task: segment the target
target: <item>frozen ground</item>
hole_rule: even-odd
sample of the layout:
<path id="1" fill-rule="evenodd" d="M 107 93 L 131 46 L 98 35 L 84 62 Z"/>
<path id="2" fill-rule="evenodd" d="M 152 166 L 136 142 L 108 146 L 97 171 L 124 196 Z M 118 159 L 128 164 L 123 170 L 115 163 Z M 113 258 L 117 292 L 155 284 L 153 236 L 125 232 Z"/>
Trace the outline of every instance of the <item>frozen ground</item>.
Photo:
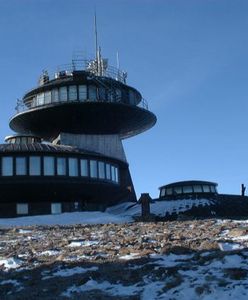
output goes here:
<path id="1" fill-rule="evenodd" d="M 117 224 L 102 224 L 51 226 L 35 226 L 1 227 L 0 232 L 0 299 L 132 299 L 150 299 L 180 300 L 184 298 L 188 300 L 237 299 L 243 300 L 248 298 L 248 221 L 214 220 L 196 220 L 194 221 L 181 221 L 150 223 L 141 223 L 137 222 Z"/>

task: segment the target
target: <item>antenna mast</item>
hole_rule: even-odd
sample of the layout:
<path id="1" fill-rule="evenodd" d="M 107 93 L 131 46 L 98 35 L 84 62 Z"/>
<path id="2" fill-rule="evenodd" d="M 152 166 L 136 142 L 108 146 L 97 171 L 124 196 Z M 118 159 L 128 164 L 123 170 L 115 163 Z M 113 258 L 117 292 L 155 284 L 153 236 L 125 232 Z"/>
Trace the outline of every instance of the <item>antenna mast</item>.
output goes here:
<path id="1" fill-rule="evenodd" d="M 98 55 L 98 43 L 97 28 L 97 23 L 96 16 L 96 12 L 95 10 L 94 18 L 94 22 L 95 36 L 95 55 L 97 61 Z"/>
<path id="2" fill-rule="evenodd" d="M 97 25 L 96 14 L 96 10 L 95 12 L 94 20 L 95 34 L 95 43 L 96 59 L 95 57 L 96 65 L 96 69 L 97 75 L 98 75 L 102 76 L 103 70 L 102 66 L 101 51 L 100 47 L 98 45 L 98 40 Z"/>

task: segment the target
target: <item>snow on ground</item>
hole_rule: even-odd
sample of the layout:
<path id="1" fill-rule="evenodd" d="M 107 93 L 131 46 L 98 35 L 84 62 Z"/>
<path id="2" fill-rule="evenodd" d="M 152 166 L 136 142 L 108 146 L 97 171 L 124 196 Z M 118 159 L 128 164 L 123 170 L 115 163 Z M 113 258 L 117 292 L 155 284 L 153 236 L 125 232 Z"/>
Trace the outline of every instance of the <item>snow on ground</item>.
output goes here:
<path id="1" fill-rule="evenodd" d="M 142 266 L 144 267 L 149 264 L 154 266 L 154 270 L 149 273 L 141 275 L 140 281 L 132 284 L 112 283 L 106 280 L 102 281 L 90 279 L 82 285 L 73 285 L 67 288 L 61 295 L 67 298 L 87 292 L 99 290 L 107 295 L 114 297 L 133 296 L 139 296 L 139 299 L 146 300 L 155 299 L 159 300 L 170 299 L 178 300 L 182 299 L 199 300 L 197 299 L 208 300 L 222 299 L 229 300 L 233 299 L 246 300 L 247 297 L 248 280 L 246 276 L 242 277 L 242 272 L 247 274 L 248 270 L 247 259 L 237 254 L 225 256 L 222 260 L 213 258 L 209 259 L 203 264 L 199 264 L 193 255 L 178 255 L 171 254 L 167 255 L 153 255 L 151 261 Z M 154 279 L 154 272 L 163 275 Z M 142 270 L 139 271 L 142 274 Z"/>
<path id="2" fill-rule="evenodd" d="M 87 282 L 80 286 L 76 286 L 74 285 L 66 290 L 62 295 L 63 296 L 68 297 L 70 298 L 73 293 L 80 293 L 95 290 L 107 291 L 108 294 L 112 296 L 132 296 L 137 294 L 141 289 L 141 288 L 134 285 L 125 286 L 121 284 L 113 284 L 109 282 L 105 281 L 101 282 L 100 283 L 94 280 L 91 279 L 87 281 Z"/>
<path id="3" fill-rule="evenodd" d="M 234 243 L 226 242 L 224 243 L 218 243 L 219 247 L 221 251 L 230 251 L 235 250 L 242 249 L 245 247 L 241 245 L 238 243 Z"/>
<path id="4" fill-rule="evenodd" d="M 1 259 L 0 262 L 0 267 L 2 264 L 7 272 L 10 269 L 15 269 L 19 268 L 22 264 L 23 263 L 22 260 L 19 259 L 14 257 L 9 257 L 11 258 Z"/>
<path id="5" fill-rule="evenodd" d="M 98 269 L 98 267 L 83 268 L 81 267 L 76 267 L 72 268 L 68 268 L 59 270 L 55 272 L 50 275 L 46 276 L 41 279 L 45 280 L 51 278 L 55 276 L 55 277 L 59 276 L 60 277 L 68 277 L 72 276 L 76 274 L 83 274 L 88 272 L 89 271 L 97 271 Z"/>
<path id="6" fill-rule="evenodd" d="M 0 263 L 0 299 L 17 299 L 24 299 L 29 294 L 31 299 L 49 299 L 52 293 L 54 299 L 77 299 L 83 298 L 102 299 L 112 298 L 116 299 L 169 300 L 179 300 L 183 299 L 196 300 L 229 300 L 233 299 L 246 300 L 248 296 L 248 255 L 246 223 L 237 223 L 231 220 L 223 222 L 213 220 L 194 220 L 182 222 L 177 221 L 162 223 L 134 223 L 117 225 L 113 224 L 88 226 L 65 226 L 53 228 L 39 227 L 20 229 L 5 229 L 1 231 L 0 244 L 5 250 L 1 250 Z M 115 207 L 115 213 L 122 211 L 122 217 L 136 207 Z M 38 292 L 40 298 L 35 298 Z"/>
<path id="7" fill-rule="evenodd" d="M 141 216 L 141 204 L 131 202 L 127 202 L 108 208 L 105 212 L 95 211 L 87 211 L 81 212 L 65 213 L 54 215 L 45 215 L 10 218 L 0 218 L 0 227 L 28 226 L 37 225 L 62 225 L 85 224 L 103 224 L 114 223 L 119 224 L 132 222 L 134 216 Z M 203 199 L 194 199 L 196 200 L 186 199 L 187 200 L 163 201 L 152 202 L 150 206 L 151 208 L 151 213 L 160 216 L 165 216 L 166 213 L 170 214 L 183 212 L 189 210 L 194 207 L 203 206 L 208 206 L 212 204 L 211 200 Z M 21 229 L 23 234 L 27 232 Z"/>
<path id="8" fill-rule="evenodd" d="M 86 247 L 99 244 L 99 241 L 73 241 L 67 246 L 70 247 Z"/>

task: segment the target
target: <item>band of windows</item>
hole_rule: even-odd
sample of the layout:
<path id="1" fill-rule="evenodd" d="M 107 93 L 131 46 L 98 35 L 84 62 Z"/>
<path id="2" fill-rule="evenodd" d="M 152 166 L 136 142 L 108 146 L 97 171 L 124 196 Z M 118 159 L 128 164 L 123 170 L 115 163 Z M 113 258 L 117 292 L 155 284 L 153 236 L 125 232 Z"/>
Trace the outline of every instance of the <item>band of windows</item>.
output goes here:
<path id="1" fill-rule="evenodd" d="M 9 156 L 5 156 L 1 158 L 1 176 L 51 176 L 88 177 L 94 179 L 111 181 L 115 183 L 119 183 L 119 170 L 116 166 L 106 162 L 102 161 L 85 159 L 81 158 L 71 157 L 65 158 L 67 157 L 41 156 L 15 156 L 17 157 Z"/>
<path id="2" fill-rule="evenodd" d="M 197 184 L 198 185 L 186 186 L 179 186 L 164 188 L 161 189 L 160 193 L 160 197 L 168 196 L 173 195 L 187 194 L 198 193 L 217 193 L 216 187 L 214 185 L 210 185 L 204 184 L 203 185 Z"/>
<path id="3" fill-rule="evenodd" d="M 125 89 L 115 88 L 109 89 L 102 87 L 97 87 L 93 85 L 71 85 L 69 86 L 63 86 L 58 88 L 54 88 L 49 91 L 39 93 L 29 99 L 24 100 L 24 101 L 28 107 L 34 107 L 58 102 L 79 101 L 97 101 L 120 102 L 124 102 L 133 105 L 137 105 L 141 99 L 140 98 L 140 94 L 135 91 L 131 89 Z"/>

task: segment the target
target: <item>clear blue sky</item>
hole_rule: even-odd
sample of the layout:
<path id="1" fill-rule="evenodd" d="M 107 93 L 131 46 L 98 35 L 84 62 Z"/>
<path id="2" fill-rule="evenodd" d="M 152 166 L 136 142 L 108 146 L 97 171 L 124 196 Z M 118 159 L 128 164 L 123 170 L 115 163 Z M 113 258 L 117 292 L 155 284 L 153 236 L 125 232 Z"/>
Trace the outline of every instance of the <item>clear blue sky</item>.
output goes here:
<path id="1" fill-rule="evenodd" d="M 148 100 L 150 109 L 157 115 L 158 121 L 155 127 L 147 132 L 123 142 L 137 193 L 148 192 L 154 197 L 158 195 L 158 187 L 164 184 L 180 180 L 200 179 L 219 182 L 219 191 L 225 193 L 239 193 L 241 183 L 248 185 L 248 58 L 248 1 L 244 0 L 180 0 L 163 1 L 141 0 L 112 1 L 54 0 L 0 0 L 0 45 L 1 119 L 0 136 L 1 140 L 11 132 L 8 126 L 8 120 L 14 113 L 16 98 L 21 98 L 25 91 L 35 86 L 42 69 L 55 67 L 60 64 L 70 62 L 73 51 L 81 50 L 88 55 L 94 52 L 93 25 L 94 8 L 97 10 L 100 43 L 102 47 L 102 54 L 115 64 L 116 51 L 119 51 L 121 68 L 128 71 L 128 83 L 140 90 L 144 98 Z"/>

